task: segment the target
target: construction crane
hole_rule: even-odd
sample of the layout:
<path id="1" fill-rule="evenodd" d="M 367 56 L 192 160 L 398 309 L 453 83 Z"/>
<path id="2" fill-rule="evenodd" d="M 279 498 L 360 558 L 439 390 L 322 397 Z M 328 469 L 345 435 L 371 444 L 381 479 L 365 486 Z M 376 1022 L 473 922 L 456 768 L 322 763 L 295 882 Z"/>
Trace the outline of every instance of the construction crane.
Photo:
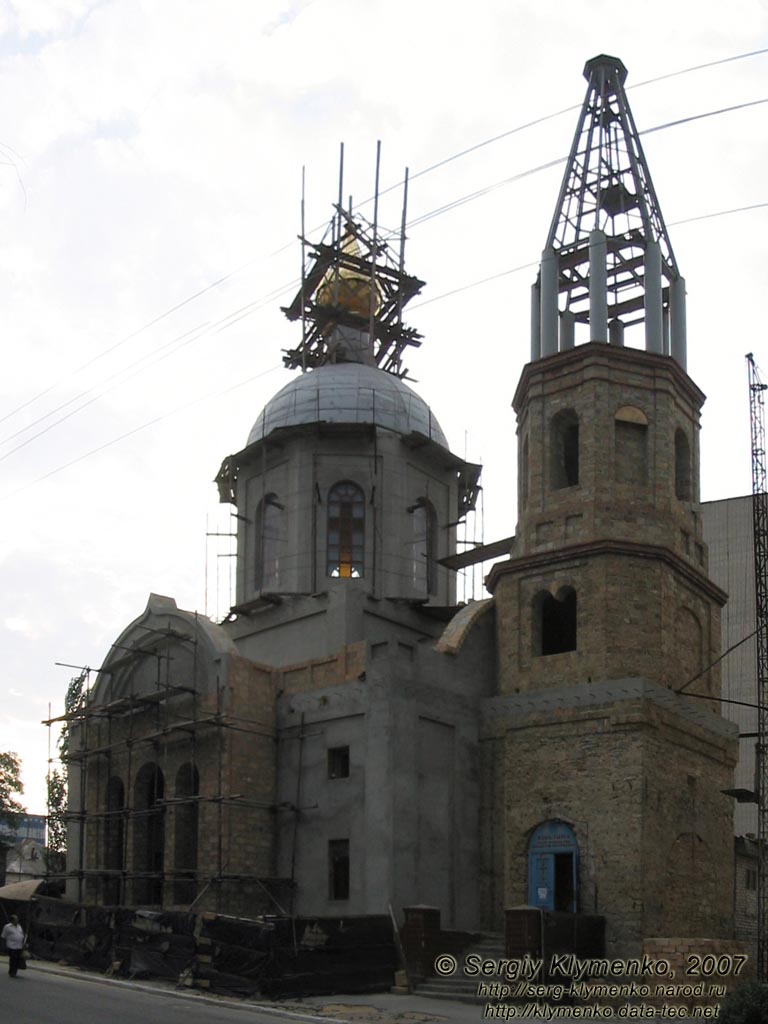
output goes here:
<path id="1" fill-rule="evenodd" d="M 755 780 L 758 820 L 757 927 L 757 977 L 763 981 L 768 980 L 768 632 L 768 476 L 766 461 L 764 394 L 768 385 L 762 382 L 752 354 L 746 356 L 748 368 L 752 457 L 752 490 L 756 631 L 756 672 L 758 728 L 756 748 Z"/>

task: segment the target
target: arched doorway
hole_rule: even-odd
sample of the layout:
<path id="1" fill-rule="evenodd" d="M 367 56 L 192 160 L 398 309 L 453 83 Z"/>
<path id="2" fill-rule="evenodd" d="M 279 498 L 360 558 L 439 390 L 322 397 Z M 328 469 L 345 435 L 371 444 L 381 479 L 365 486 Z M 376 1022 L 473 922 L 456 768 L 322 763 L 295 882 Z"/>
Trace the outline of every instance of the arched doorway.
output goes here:
<path id="1" fill-rule="evenodd" d="M 576 913 L 578 904 L 578 845 L 574 832 L 565 822 L 553 820 L 542 823 L 534 830 L 529 841 L 528 854 L 528 904 L 544 910 Z"/>

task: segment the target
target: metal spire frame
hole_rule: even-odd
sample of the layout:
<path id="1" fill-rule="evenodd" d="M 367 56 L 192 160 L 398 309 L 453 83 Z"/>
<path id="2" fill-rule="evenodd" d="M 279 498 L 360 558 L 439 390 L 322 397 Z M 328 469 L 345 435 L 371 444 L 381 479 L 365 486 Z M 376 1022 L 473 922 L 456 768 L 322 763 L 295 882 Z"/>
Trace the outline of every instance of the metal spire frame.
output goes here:
<path id="1" fill-rule="evenodd" d="M 602 55 L 587 62 L 583 73 L 589 82 L 546 244 L 558 257 L 558 293 L 566 298 L 564 307 L 579 322 L 589 321 L 589 235 L 594 229 L 605 232 L 607 245 L 608 318 L 629 326 L 644 320 L 645 256 L 647 242 L 659 242 L 663 275 L 667 282 L 663 290 L 663 307 L 669 307 L 669 284 L 680 276 L 638 133 L 623 87 L 628 71 L 618 58 Z"/>

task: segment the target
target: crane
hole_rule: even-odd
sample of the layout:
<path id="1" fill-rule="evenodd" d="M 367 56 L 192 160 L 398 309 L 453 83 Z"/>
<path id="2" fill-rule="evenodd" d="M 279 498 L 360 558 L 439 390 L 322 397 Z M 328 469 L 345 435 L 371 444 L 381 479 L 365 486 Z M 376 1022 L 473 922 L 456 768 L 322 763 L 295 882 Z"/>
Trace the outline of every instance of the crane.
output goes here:
<path id="1" fill-rule="evenodd" d="M 762 381 L 752 354 L 747 355 L 750 403 L 753 533 L 755 582 L 756 642 L 756 697 L 758 720 L 755 770 L 758 824 L 757 921 L 757 977 L 764 981 L 768 980 L 768 672 L 768 475 L 766 457 L 764 394 L 768 386 Z"/>

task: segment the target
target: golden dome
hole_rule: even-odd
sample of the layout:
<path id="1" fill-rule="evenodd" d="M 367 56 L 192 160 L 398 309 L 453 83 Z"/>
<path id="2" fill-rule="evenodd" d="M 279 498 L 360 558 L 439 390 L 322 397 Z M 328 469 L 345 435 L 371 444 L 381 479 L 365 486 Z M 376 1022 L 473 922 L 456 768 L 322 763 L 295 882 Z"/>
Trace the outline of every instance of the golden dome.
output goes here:
<path id="1" fill-rule="evenodd" d="M 339 307 L 348 312 L 364 317 L 371 316 L 371 279 L 358 271 L 338 264 L 328 268 L 315 292 L 315 301 L 320 306 Z M 340 245 L 341 252 L 350 255 L 357 261 L 361 261 L 360 247 L 354 234 L 347 231 Z M 376 284 L 373 308 L 374 315 L 378 312 L 381 304 L 380 290 Z"/>

